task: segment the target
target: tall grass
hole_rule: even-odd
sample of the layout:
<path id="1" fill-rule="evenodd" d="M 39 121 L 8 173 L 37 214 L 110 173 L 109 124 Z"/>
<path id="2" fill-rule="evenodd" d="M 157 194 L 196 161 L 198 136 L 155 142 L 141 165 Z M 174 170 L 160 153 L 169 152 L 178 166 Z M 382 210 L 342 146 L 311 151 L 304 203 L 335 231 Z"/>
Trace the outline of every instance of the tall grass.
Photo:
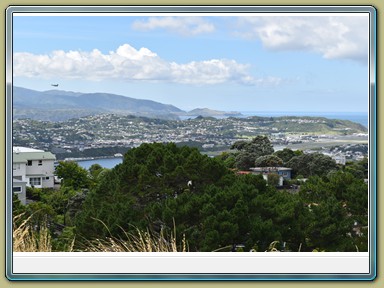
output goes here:
<path id="1" fill-rule="evenodd" d="M 123 238 L 117 238 L 112 236 L 101 239 L 96 239 L 92 241 L 89 241 L 85 251 L 96 252 L 187 252 L 188 250 L 187 243 L 184 234 L 180 245 L 177 245 L 176 234 L 176 230 L 168 236 L 163 229 L 158 233 L 146 231 L 142 231 L 135 227 L 132 232 L 128 232 L 122 229 L 124 236 Z M 102 221 L 95 219 L 95 220 L 99 221 L 108 229 Z"/>
<path id="2" fill-rule="evenodd" d="M 151 233 L 148 231 L 144 232 L 136 228 L 130 233 L 124 231 L 124 238 L 108 237 L 103 239 L 87 240 L 84 249 L 74 250 L 74 239 L 68 250 L 63 252 L 70 252 L 74 251 L 81 252 L 187 252 L 188 250 L 186 239 L 184 235 L 180 245 L 177 245 L 176 235 L 175 231 L 168 236 L 162 229 L 159 233 Z M 43 221 L 38 228 L 32 222 L 33 215 L 23 220 L 24 213 L 13 217 L 13 252 L 52 252 L 52 238 L 46 221 Z"/>
<path id="3" fill-rule="evenodd" d="M 124 232 L 125 238 L 108 237 L 101 239 L 96 239 L 88 242 L 87 248 L 84 250 L 87 252 L 187 252 L 187 246 L 186 241 L 184 236 L 182 240 L 182 244 L 178 247 L 175 237 L 165 237 L 162 230 L 157 236 L 147 231 L 145 232 L 135 229 L 135 231 L 130 233 Z"/>
<path id="4" fill-rule="evenodd" d="M 38 228 L 36 228 L 31 225 L 31 221 L 32 215 L 25 220 L 21 220 L 24 215 L 25 214 L 21 214 L 13 217 L 13 252 L 51 252 L 52 248 L 50 232 L 45 222 Z"/>
<path id="5" fill-rule="evenodd" d="M 68 250 L 63 252 L 70 252 L 74 251 L 81 252 L 189 252 L 188 245 L 184 234 L 179 246 L 177 243 L 175 227 L 173 233 L 167 234 L 163 229 L 158 233 L 146 231 L 142 231 L 137 228 L 133 228 L 131 233 L 123 230 L 124 238 L 117 238 L 112 236 L 101 239 L 86 240 L 83 249 L 74 250 L 74 239 Z M 52 241 L 49 229 L 45 220 L 38 228 L 31 223 L 32 215 L 23 220 L 24 213 L 13 217 L 13 252 L 52 252 Z M 265 252 L 280 252 L 276 247 L 279 241 L 273 241 Z M 232 245 L 220 248 L 212 252 L 230 249 Z M 101 220 L 95 219 L 100 222 L 109 230 Z M 299 251 L 302 249 L 300 244 Z M 313 252 L 317 252 L 316 248 Z"/>

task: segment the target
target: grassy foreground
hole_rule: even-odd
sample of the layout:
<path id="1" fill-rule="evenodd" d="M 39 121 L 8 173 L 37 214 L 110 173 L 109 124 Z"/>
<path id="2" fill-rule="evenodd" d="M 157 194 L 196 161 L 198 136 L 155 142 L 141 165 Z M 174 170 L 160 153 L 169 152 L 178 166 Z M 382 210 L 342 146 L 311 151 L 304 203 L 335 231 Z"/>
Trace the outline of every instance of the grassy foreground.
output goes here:
<path id="1" fill-rule="evenodd" d="M 163 230 L 158 233 L 145 232 L 135 228 L 133 232 L 124 232 L 126 239 L 121 239 L 111 236 L 104 239 L 96 239 L 88 241 L 84 249 L 76 250 L 74 248 L 75 239 L 74 238 L 67 251 L 59 251 L 62 252 L 188 252 L 188 245 L 184 234 L 180 245 L 177 245 L 176 237 L 173 237 L 176 233 L 166 236 Z M 52 252 L 52 240 L 47 222 L 37 227 L 31 223 L 32 215 L 26 219 L 22 220 L 23 213 L 13 218 L 13 252 Z M 274 247 L 280 241 L 273 241 L 265 252 L 281 252 Z M 219 248 L 217 251 L 231 247 L 231 246 Z"/>
<path id="2" fill-rule="evenodd" d="M 126 239 L 119 239 L 111 236 L 104 239 L 98 239 L 87 241 L 87 245 L 82 250 L 74 250 L 75 238 L 72 242 L 67 251 L 59 251 L 62 252 L 188 252 L 186 240 L 184 236 L 179 246 L 176 240 L 172 233 L 168 237 L 162 229 L 159 233 L 151 233 L 147 231 L 144 232 L 136 228 L 132 233 L 124 232 Z M 26 219 L 22 220 L 23 214 L 13 217 L 13 252 L 52 252 L 52 238 L 47 223 L 38 226 L 31 223 L 32 215 Z"/>

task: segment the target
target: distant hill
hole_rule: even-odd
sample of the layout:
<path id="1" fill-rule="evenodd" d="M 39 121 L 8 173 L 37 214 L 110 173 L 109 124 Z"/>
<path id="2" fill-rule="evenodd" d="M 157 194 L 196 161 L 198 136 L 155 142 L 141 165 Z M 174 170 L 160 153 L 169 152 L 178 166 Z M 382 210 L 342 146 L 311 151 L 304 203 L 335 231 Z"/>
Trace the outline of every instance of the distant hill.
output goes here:
<path id="1" fill-rule="evenodd" d="M 105 93 L 80 93 L 57 90 L 51 90 L 43 92 L 33 90 L 19 87 L 13 87 L 13 115 L 15 119 L 20 118 L 29 118 L 38 120 L 63 121 L 68 119 L 103 113 L 112 113 L 117 114 L 142 116 L 154 118 L 169 119 L 178 119 L 177 114 L 184 114 L 184 111 L 172 105 L 168 105 L 149 100 L 137 99 L 120 95 Z"/>
<path id="2" fill-rule="evenodd" d="M 233 117 L 244 116 L 239 112 L 231 111 L 229 112 L 214 110 L 207 108 L 196 108 L 186 113 L 186 116 L 194 116 L 213 117 Z"/>

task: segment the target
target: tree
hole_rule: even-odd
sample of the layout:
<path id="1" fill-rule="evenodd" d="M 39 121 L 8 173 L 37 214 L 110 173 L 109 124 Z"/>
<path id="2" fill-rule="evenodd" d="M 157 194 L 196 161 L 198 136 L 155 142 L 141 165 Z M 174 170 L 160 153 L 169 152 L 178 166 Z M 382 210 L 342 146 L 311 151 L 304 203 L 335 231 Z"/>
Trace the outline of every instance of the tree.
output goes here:
<path id="1" fill-rule="evenodd" d="M 26 212 L 26 208 L 25 205 L 21 204 L 21 202 L 16 194 L 13 193 L 12 198 L 13 196 L 12 208 L 12 212 L 14 220 L 17 218 L 20 221 L 17 221 L 17 225 L 21 224 L 23 222 L 21 221 L 26 219 L 27 218 L 20 216 Z"/>
<path id="2" fill-rule="evenodd" d="M 76 162 L 72 161 L 60 161 L 58 165 L 55 169 L 55 173 L 58 177 L 62 179 L 62 185 L 67 187 L 71 187 L 75 190 L 79 190 L 85 188 L 89 188 L 90 183 L 90 179 L 89 179 L 87 170 L 79 166 Z"/>
<path id="3" fill-rule="evenodd" d="M 277 186 L 279 185 L 280 177 L 279 175 L 274 173 L 270 173 L 269 175 L 268 173 L 268 181 L 267 179 L 268 184 L 273 186 Z"/>
<path id="4" fill-rule="evenodd" d="M 357 251 L 353 244 L 354 242 L 352 238 L 347 236 L 347 233 L 351 231 L 353 220 L 347 217 L 347 213 L 340 203 L 333 195 L 322 202 L 312 206 L 310 217 L 311 221 L 307 228 L 306 235 L 307 233 L 307 244 L 309 248 L 329 251 L 335 251 L 346 252 Z"/>
<path id="5" fill-rule="evenodd" d="M 254 138 L 249 142 L 241 142 L 239 143 L 237 142 L 231 147 L 239 151 L 235 159 L 235 164 L 238 169 L 246 170 L 253 166 L 257 158 L 263 156 L 272 154 L 274 151 L 273 146 L 268 137 L 259 135 Z"/>
<path id="6" fill-rule="evenodd" d="M 367 234 L 362 235 L 356 234 L 353 230 L 355 221 L 359 227 L 366 227 L 368 224 L 368 188 L 362 179 L 355 178 L 351 173 L 340 171 L 336 171 L 327 175 L 326 177 L 312 176 L 302 185 L 299 193 L 300 197 L 305 201 L 310 212 L 308 219 L 311 223 L 305 231 L 310 241 L 307 243 L 308 247 L 325 249 L 327 251 L 356 251 L 356 247 L 361 251 L 367 251 Z"/>
<path id="7" fill-rule="evenodd" d="M 95 163 L 90 166 L 88 170 L 90 175 L 92 179 L 92 180 L 96 180 L 101 171 L 103 171 L 104 168 L 99 164 Z"/>
<path id="8" fill-rule="evenodd" d="M 179 214 L 176 207 L 171 208 L 172 199 L 184 199 L 183 193 L 190 197 L 202 194 L 206 186 L 219 182 L 226 175 L 231 173 L 219 159 L 211 158 L 200 153 L 197 148 L 179 147 L 172 143 L 165 144 L 157 143 L 143 144 L 139 147 L 130 150 L 125 154 L 123 163 L 106 172 L 92 191 L 88 193 L 83 205 L 83 210 L 76 215 L 76 222 L 77 230 L 85 237 L 108 235 L 108 230 L 95 219 L 103 221 L 110 231 L 118 235 L 123 233 L 122 228 L 129 228 L 131 223 L 144 229 L 149 225 L 148 220 L 152 218 L 154 222 L 158 217 L 172 227 L 172 218 Z M 161 215 L 150 215 L 155 211 L 159 208 L 149 208 L 160 203 L 168 203 Z M 195 213 L 199 212 L 200 207 L 195 207 Z M 193 185 L 187 185 L 191 181 Z M 192 212 L 187 215 L 191 216 Z"/>
<path id="9" fill-rule="evenodd" d="M 326 155 L 319 153 L 311 153 L 309 154 L 304 154 L 291 158 L 286 164 L 286 166 L 293 169 L 293 173 L 297 175 L 302 175 L 306 177 L 317 175 L 318 176 L 326 176 L 329 172 L 333 170 L 337 170 L 337 165 L 335 161 L 330 157 Z"/>
<path id="10" fill-rule="evenodd" d="M 242 150 L 241 152 L 236 155 L 235 160 L 235 167 L 240 170 L 249 170 L 249 168 L 253 166 L 255 162 L 255 156 L 250 153 L 247 151 Z"/>
<path id="11" fill-rule="evenodd" d="M 266 155 L 257 158 L 254 164 L 257 167 L 278 167 L 282 166 L 283 162 L 284 161 L 280 158 L 274 155 Z"/>
<path id="12" fill-rule="evenodd" d="M 246 149 L 256 154 L 259 154 L 259 156 L 268 155 L 272 154 L 274 151 L 273 146 L 268 137 L 266 136 L 261 136 L 259 135 L 252 139 L 252 140 L 249 145 L 246 146 Z"/>
<path id="13" fill-rule="evenodd" d="M 235 157 L 234 153 L 223 152 L 215 158 L 219 159 L 224 162 L 225 166 L 228 168 L 234 168 L 235 166 Z"/>
<path id="14" fill-rule="evenodd" d="M 363 252 L 365 240 L 361 237 L 351 237 L 347 235 L 352 231 L 351 221 L 355 220 L 365 226 L 366 212 L 362 207 L 364 200 L 364 181 L 357 179 L 346 173 L 329 173 L 311 177 L 303 184 L 300 192 L 295 194 L 282 190 L 278 191 L 271 183 L 267 184 L 261 175 L 238 175 L 226 167 L 220 158 L 212 158 L 201 154 L 196 148 L 178 147 L 174 144 L 151 143 L 132 149 L 125 154 L 123 163 L 110 170 L 104 170 L 96 185 L 86 194 L 77 194 L 69 199 L 67 213 L 68 217 L 76 228 L 76 239 L 91 239 L 112 236 L 117 238 L 134 227 L 156 233 L 163 229 L 165 233 L 176 231 L 176 239 L 187 239 L 189 251 L 209 252 L 239 244 L 245 244 L 244 252 L 256 247 L 260 251 L 265 251 L 273 241 L 287 242 L 286 249 L 293 251 L 311 251 L 315 248 L 324 249 L 328 251 L 352 251 L 354 242 Z M 194 185 L 187 185 L 190 180 Z"/>
<path id="15" fill-rule="evenodd" d="M 351 162 L 347 162 L 344 168 L 346 172 L 348 172 L 352 174 L 357 178 L 364 179 L 368 178 L 368 160 L 369 159 L 365 158 L 363 160 Z"/>
<path id="16" fill-rule="evenodd" d="M 284 165 L 286 165 L 286 163 L 294 157 L 297 156 L 294 151 L 288 148 L 283 148 L 285 149 L 274 152 L 274 155 L 278 157 L 282 160 Z"/>
<path id="17" fill-rule="evenodd" d="M 249 143 L 248 142 L 243 140 L 238 140 L 240 141 L 237 141 L 233 144 L 232 145 L 230 148 L 231 149 L 235 149 L 240 151 L 244 149 Z"/>

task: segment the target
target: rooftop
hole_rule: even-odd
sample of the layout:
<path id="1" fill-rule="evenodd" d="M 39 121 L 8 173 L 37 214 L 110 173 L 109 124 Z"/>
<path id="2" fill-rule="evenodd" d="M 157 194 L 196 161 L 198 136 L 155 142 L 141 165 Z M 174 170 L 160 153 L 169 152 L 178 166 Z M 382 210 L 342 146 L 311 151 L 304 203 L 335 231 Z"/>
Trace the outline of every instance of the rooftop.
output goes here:
<path id="1" fill-rule="evenodd" d="M 36 151 L 30 152 L 21 152 L 19 151 L 15 152 L 14 150 L 13 155 L 13 163 L 25 163 L 29 160 L 56 160 L 56 159 L 55 155 L 50 152 L 45 152 L 42 150 L 40 150 L 32 149 Z"/>
<path id="2" fill-rule="evenodd" d="M 13 153 L 26 152 L 43 152 L 45 151 L 41 150 L 30 148 L 18 146 L 13 146 Z"/>

